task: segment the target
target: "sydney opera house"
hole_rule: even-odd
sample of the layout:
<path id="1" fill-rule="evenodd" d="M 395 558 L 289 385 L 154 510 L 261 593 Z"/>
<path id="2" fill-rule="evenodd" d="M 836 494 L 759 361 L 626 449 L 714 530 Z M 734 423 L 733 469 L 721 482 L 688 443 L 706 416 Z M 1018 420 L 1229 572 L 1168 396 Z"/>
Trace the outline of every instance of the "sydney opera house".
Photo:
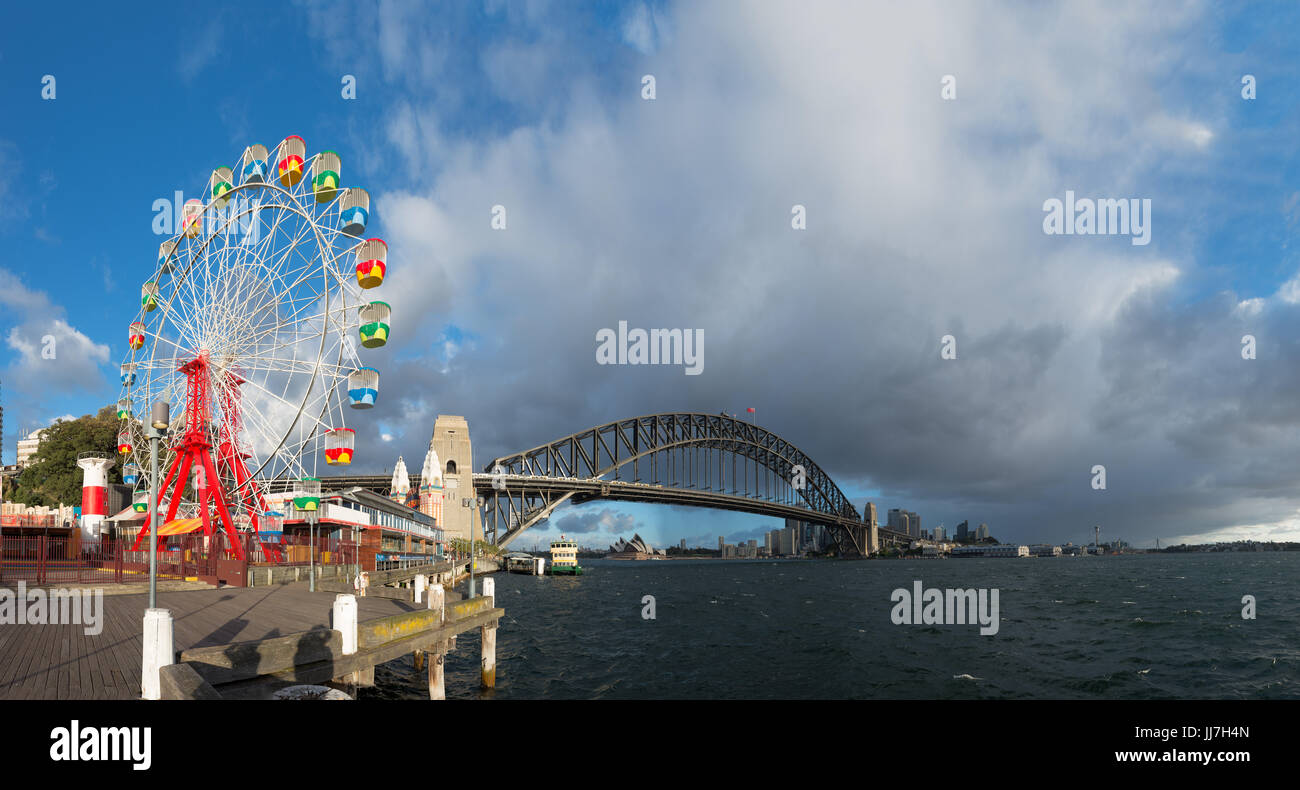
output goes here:
<path id="1" fill-rule="evenodd" d="M 649 546 L 637 533 L 630 541 L 626 541 L 621 538 L 614 544 L 609 547 L 609 551 L 606 556 L 609 559 L 633 559 L 637 560 L 650 559 L 666 556 L 666 552 L 661 549 L 657 550 Z"/>

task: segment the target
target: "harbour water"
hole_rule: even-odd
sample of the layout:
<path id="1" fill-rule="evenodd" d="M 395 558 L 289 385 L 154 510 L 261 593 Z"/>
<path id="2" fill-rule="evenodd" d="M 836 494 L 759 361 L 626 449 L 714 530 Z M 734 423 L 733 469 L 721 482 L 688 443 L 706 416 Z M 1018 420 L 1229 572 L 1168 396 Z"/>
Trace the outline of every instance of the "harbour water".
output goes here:
<path id="1" fill-rule="evenodd" d="M 760 699 L 880 698 L 1215 699 L 1300 698 L 1300 552 L 1120 556 L 1072 558 L 833 561 L 582 561 L 588 572 L 582 577 L 541 577 L 495 573 L 497 602 L 506 610 L 498 632 L 497 689 L 482 693 L 478 687 L 478 638 L 464 638 L 447 660 L 447 698 Z M 1001 625 L 995 635 L 981 636 L 977 625 L 894 625 L 891 592 L 920 580 L 926 588 L 998 588 Z M 409 656 L 376 668 L 376 689 L 363 690 L 362 699 L 427 699 L 426 677 Z M 1244 594 L 1257 599 L 1257 619 L 1242 619 Z M 655 619 L 643 619 L 645 595 L 654 596 Z"/>

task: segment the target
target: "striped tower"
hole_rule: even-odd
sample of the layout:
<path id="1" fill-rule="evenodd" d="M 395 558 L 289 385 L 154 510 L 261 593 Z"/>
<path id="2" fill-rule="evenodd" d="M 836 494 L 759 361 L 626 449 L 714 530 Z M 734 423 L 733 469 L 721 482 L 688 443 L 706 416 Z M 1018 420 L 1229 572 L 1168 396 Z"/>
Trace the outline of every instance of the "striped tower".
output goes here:
<path id="1" fill-rule="evenodd" d="M 444 497 L 441 464 L 436 452 L 431 445 L 425 458 L 421 476 L 419 492 L 420 500 L 420 511 L 434 519 L 437 526 L 443 526 L 443 509 Z"/>
<path id="2" fill-rule="evenodd" d="M 98 543 L 106 514 L 105 507 L 107 472 L 115 463 L 112 458 L 102 457 L 86 457 L 78 459 L 77 464 L 83 471 L 83 486 L 80 523 L 82 543 Z"/>

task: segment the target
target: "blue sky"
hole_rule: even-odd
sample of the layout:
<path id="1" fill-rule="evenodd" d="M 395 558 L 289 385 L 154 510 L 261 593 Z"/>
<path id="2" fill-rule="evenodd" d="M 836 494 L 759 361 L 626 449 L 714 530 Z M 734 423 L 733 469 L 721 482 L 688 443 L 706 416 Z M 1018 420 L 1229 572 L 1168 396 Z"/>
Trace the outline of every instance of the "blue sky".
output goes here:
<path id="1" fill-rule="evenodd" d="M 609 3 L 233 3 L 184 6 L 22 5 L 9 10 L 0 42 L 0 250 L 4 460 L 11 463 L 19 430 L 112 401 L 128 323 L 160 242 L 151 230 L 154 200 L 200 193 L 213 166 L 233 163 L 245 145 L 296 135 L 343 155 L 345 183 L 372 190 L 375 228 L 393 247 L 394 341 L 377 359 L 385 374 L 384 404 L 360 430 L 358 468 L 390 469 L 396 454 L 420 458 L 437 412 L 468 415 L 481 461 L 610 420 L 655 411 L 760 409 L 757 418 L 823 463 L 854 501 L 920 511 L 927 525 L 987 522 L 1007 538 L 1069 540 L 1099 519 L 1140 545 L 1160 536 L 1300 534 L 1300 499 L 1287 472 L 1300 421 L 1288 404 L 1297 349 L 1300 98 L 1295 4 L 994 6 Z M 603 368 L 592 363 L 593 334 L 622 320 L 638 326 L 703 327 L 709 342 L 706 374 Z M 776 522 L 747 516 L 595 503 L 578 512 L 603 543 L 636 529 L 655 543 L 699 536 L 755 537 Z M 1153 243 L 1043 236 L 1041 204 L 1070 190 L 1091 197 L 1151 197 Z M 1246 377 L 1230 358 L 1244 331 L 1259 334 L 1261 355 Z M 936 367 L 939 336 L 957 333 L 963 369 Z M 1087 468 L 1105 461 L 1114 484 L 1103 501 L 1086 488 Z M 511 231 L 494 235 L 487 220 L 494 203 L 510 208 Z M 790 235 L 789 206 L 808 205 L 808 233 Z M 59 365 L 42 365 L 40 337 L 59 337 Z M 942 75 L 957 75 L 957 101 L 938 98 Z M 655 102 L 639 95 L 645 73 L 659 80 Z M 1257 99 L 1241 98 L 1242 75 L 1255 76 Z M 356 76 L 357 99 L 343 100 L 341 79 Z M 56 99 L 41 99 L 43 75 L 56 78 Z"/>

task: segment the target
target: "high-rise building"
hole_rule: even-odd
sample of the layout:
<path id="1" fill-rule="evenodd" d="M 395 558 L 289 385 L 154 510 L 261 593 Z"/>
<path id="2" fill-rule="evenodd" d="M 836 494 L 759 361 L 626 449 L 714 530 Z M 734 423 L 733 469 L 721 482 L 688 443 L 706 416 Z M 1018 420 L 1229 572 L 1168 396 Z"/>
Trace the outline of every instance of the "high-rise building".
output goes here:
<path id="1" fill-rule="evenodd" d="M 720 552 L 724 551 L 725 544 L 724 537 L 720 535 L 718 538 L 718 548 Z"/>
<path id="2" fill-rule="evenodd" d="M 686 548 L 686 541 L 683 537 L 680 541 L 680 549 L 684 551 Z"/>
<path id="3" fill-rule="evenodd" d="M 29 433 L 25 439 L 20 439 L 17 443 L 17 452 L 16 461 L 17 465 L 21 467 L 26 466 L 31 458 L 38 450 L 45 433 L 45 429 L 39 429 Z"/>
<path id="4" fill-rule="evenodd" d="M 921 519 L 915 512 L 908 511 L 909 521 L 912 537 L 919 538 L 923 535 Z"/>
<path id="5" fill-rule="evenodd" d="M 969 536 L 969 529 L 967 520 L 963 520 L 956 528 L 956 541 L 966 541 Z"/>
<path id="6" fill-rule="evenodd" d="M 932 540 L 941 542 L 946 540 L 946 529 L 942 526 L 937 526 L 931 532 Z"/>
<path id="7" fill-rule="evenodd" d="M 905 531 L 902 521 L 902 511 L 896 507 L 888 511 L 888 517 L 887 525 L 890 530 L 901 532 Z"/>
<path id="8" fill-rule="evenodd" d="M 976 530 L 976 539 L 981 541 L 987 539 L 989 536 L 989 530 L 986 524 L 981 523 Z"/>

